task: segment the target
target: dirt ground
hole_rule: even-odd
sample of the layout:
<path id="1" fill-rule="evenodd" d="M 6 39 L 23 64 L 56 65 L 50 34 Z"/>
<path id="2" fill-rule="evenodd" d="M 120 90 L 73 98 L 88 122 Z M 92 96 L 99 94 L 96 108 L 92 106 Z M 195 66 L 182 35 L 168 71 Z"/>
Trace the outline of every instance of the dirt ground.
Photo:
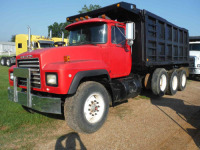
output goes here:
<path id="1" fill-rule="evenodd" d="M 189 81 L 184 92 L 179 92 L 174 96 L 165 96 L 161 98 L 154 97 L 150 92 L 146 91 L 141 94 L 140 98 L 130 99 L 125 103 L 110 108 L 107 120 L 103 127 L 95 133 L 91 134 L 86 134 L 76 133 L 67 126 L 64 120 L 58 120 L 58 127 L 53 131 L 49 131 L 46 136 L 46 140 L 39 140 L 33 149 L 39 150 L 38 149 L 44 150 L 45 149 L 51 150 L 64 149 L 95 149 L 100 150 L 131 149 L 137 149 L 142 150 L 146 149 L 150 150 L 161 149 L 183 150 L 187 149 L 192 150 L 200 150 L 200 81 Z M 54 137 L 49 139 L 48 137 Z"/>

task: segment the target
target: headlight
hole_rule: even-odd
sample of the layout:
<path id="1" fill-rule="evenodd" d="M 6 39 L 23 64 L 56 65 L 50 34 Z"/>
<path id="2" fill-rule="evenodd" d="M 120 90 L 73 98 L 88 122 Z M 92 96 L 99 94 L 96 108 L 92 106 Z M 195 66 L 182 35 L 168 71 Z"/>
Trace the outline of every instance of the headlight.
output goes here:
<path id="1" fill-rule="evenodd" d="M 58 78 L 56 73 L 46 73 L 46 82 L 48 86 L 58 86 Z"/>
<path id="2" fill-rule="evenodd" d="M 10 80 L 13 80 L 14 79 L 13 72 L 11 72 L 10 75 Z"/>

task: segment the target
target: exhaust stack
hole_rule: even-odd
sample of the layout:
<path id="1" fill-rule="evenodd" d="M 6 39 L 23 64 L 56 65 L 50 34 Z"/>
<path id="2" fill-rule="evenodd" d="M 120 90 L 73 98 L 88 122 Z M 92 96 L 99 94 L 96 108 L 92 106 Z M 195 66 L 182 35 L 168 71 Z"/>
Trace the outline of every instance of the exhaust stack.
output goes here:
<path id="1" fill-rule="evenodd" d="M 32 48 L 31 50 L 31 29 L 28 25 L 27 29 L 28 27 L 28 52 L 31 52 Z"/>
<path id="2" fill-rule="evenodd" d="M 52 39 L 52 30 L 50 30 L 50 39 Z"/>
<path id="3" fill-rule="evenodd" d="M 64 42 L 64 32 L 62 32 L 62 42 Z"/>

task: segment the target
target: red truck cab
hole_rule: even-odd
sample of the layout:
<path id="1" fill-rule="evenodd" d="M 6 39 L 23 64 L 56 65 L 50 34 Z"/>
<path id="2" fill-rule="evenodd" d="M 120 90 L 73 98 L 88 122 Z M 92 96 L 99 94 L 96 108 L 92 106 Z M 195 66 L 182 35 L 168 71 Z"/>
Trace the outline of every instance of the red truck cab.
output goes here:
<path id="1" fill-rule="evenodd" d="M 131 70 L 131 64 L 132 60 L 130 47 L 127 43 L 125 36 L 125 24 L 115 21 L 107 19 L 97 18 L 76 22 L 66 27 L 66 29 L 70 31 L 69 46 L 65 47 L 51 48 L 37 50 L 30 52 L 24 53 L 18 56 L 17 57 L 17 65 L 23 67 L 23 61 L 21 66 L 20 62 L 24 60 L 24 64 L 28 59 L 38 58 L 39 62 L 40 74 L 40 84 L 38 89 L 35 83 L 36 87 L 32 90 L 51 93 L 58 94 L 68 94 L 70 86 L 75 76 L 78 72 L 94 70 L 104 70 L 109 77 L 110 78 L 117 78 L 129 75 Z M 55 74 L 57 77 L 57 83 L 53 85 L 47 83 L 47 74 Z M 9 69 L 9 72 L 13 72 L 13 68 L 17 68 L 14 66 Z M 11 85 L 13 85 L 13 80 L 9 80 Z M 22 83 L 22 85 L 18 87 L 25 88 Z M 65 57 L 68 57 L 68 61 L 65 60 Z M 33 68 L 35 64 L 32 62 Z"/>

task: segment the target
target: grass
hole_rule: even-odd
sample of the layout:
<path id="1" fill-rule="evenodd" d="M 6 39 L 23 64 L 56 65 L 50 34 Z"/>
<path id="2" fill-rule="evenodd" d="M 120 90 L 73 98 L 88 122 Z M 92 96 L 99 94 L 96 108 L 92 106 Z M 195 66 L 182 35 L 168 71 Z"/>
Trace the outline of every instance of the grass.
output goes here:
<path id="1" fill-rule="evenodd" d="M 133 99 L 138 100 L 143 99 L 150 100 L 150 98 L 146 96 L 140 95 L 139 95 L 135 98 Z"/>
<path id="2" fill-rule="evenodd" d="M 45 128 L 53 128 L 55 125 L 55 119 L 50 118 L 40 114 L 35 113 L 33 114 L 26 112 L 19 104 L 12 102 L 8 101 L 8 98 L 7 89 L 9 85 L 8 78 L 8 70 L 9 68 L 4 66 L 0 66 L 0 149 L 11 149 L 15 148 L 26 149 L 27 145 L 29 145 L 27 149 L 31 149 L 30 146 L 34 146 L 34 143 L 26 139 L 29 137 L 37 137 L 41 135 L 42 133 L 41 131 Z M 33 138 L 28 138 L 31 139 Z"/>

